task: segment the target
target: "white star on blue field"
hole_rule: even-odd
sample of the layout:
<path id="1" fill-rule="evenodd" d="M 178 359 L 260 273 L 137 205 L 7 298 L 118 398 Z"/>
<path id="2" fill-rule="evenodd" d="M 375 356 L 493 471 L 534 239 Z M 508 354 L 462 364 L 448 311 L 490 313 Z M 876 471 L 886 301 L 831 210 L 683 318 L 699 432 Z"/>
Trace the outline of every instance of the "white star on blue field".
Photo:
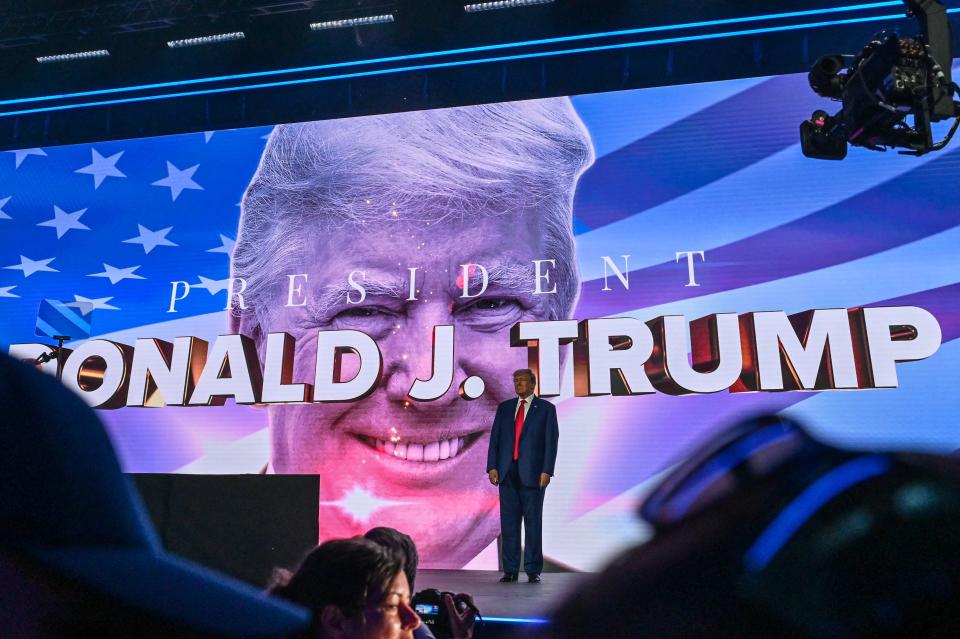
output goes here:
<path id="1" fill-rule="evenodd" d="M 87 208 L 71 212 L 64 211 L 59 206 L 54 206 L 54 218 L 40 222 L 36 226 L 43 226 L 55 228 L 57 239 L 62 238 L 69 230 L 90 230 L 90 228 L 78 220 L 87 212 Z"/>
<path id="2" fill-rule="evenodd" d="M 169 227 L 155 231 L 153 231 L 140 224 L 137 224 L 139 233 L 137 237 L 127 239 L 122 241 L 125 243 L 133 243 L 142 245 L 146 254 L 149 254 L 152 250 L 158 246 L 178 246 L 166 237 L 173 227 Z"/>
<path id="3" fill-rule="evenodd" d="M 80 168 L 74 172 L 79 173 L 88 174 L 94 176 L 94 189 L 98 189 L 99 187 L 107 177 L 112 177 L 125 178 L 126 176 L 116 165 L 118 161 L 122 156 L 124 152 L 120 151 L 107 157 L 102 156 L 95 148 L 91 148 L 92 160 L 90 164 Z"/>
<path id="4" fill-rule="evenodd" d="M 0 305 L 1 345 L 36 341 L 33 331 L 40 301 L 45 298 L 93 305 L 93 335 L 169 320 L 171 281 L 185 281 L 198 289 L 177 304 L 177 318 L 223 310 L 229 278 L 229 260 L 234 246 L 240 211 L 236 206 L 255 171 L 270 127 L 224 131 L 69 146 L 23 149 L 0 153 Z"/>

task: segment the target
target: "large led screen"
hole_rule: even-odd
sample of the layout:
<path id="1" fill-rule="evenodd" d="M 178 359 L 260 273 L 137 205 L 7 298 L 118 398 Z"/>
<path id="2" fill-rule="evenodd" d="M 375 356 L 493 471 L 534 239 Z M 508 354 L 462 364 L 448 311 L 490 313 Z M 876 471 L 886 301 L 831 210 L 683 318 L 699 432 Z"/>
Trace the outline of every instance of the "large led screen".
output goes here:
<path id="1" fill-rule="evenodd" d="M 555 475 L 545 497 L 544 551 L 554 565 L 587 570 L 647 534 L 635 515 L 636 501 L 662 472 L 727 423 L 760 412 L 785 412 L 806 422 L 817 435 L 841 445 L 951 452 L 960 446 L 956 373 L 960 368 L 960 145 L 917 158 L 855 150 L 842 162 L 809 161 L 800 154 L 797 125 L 824 104 L 799 75 L 741 80 L 0 153 L 0 343 L 21 359 L 34 360 L 48 351 L 49 335 L 68 334 L 62 379 L 99 411 L 128 473 L 306 473 L 319 475 L 321 537 L 349 536 L 383 524 L 412 534 L 428 567 L 495 568 L 499 501 L 485 474 L 489 433 L 497 404 L 513 397 L 512 371 L 530 366 L 539 374 L 539 393 L 557 405 L 561 433 Z M 41 366 L 55 375 L 57 360 Z"/>

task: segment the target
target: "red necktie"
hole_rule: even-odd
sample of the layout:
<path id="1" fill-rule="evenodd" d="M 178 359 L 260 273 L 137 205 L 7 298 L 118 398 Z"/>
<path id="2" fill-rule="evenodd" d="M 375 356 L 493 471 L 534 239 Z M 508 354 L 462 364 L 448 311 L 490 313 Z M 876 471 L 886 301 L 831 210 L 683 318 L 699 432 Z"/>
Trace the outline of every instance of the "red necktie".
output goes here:
<path id="1" fill-rule="evenodd" d="M 518 460 L 519 452 L 519 440 L 522 432 L 524 421 L 524 412 L 525 400 L 521 399 L 516 415 L 515 422 L 515 443 L 513 457 L 514 462 Z"/>

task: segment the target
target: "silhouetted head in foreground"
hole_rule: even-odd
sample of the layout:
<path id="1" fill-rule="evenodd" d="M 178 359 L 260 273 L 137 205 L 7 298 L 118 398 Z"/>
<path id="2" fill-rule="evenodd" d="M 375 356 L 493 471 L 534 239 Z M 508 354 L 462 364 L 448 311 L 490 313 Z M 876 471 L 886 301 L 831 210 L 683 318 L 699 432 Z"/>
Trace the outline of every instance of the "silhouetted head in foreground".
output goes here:
<path id="1" fill-rule="evenodd" d="M 960 637 L 960 465 L 952 458 L 927 455 L 854 452 L 830 447 L 812 438 L 799 425 L 777 416 L 746 421 L 727 431 L 675 469 L 644 503 L 640 511 L 656 530 L 652 541 L 623 553 L 557 607 L 548 636 L 557 639 L 591 636 L 615 638 L 657 637 Z"/>
<path id="2" fill-rule="evenodd" d="M 129 479 L 123 474 L 105 431 L 90 408 L 54 378 L 0 354 L 0 599 L 0 634 L 6 639 L 120 638 L 277 637 L 305 626 L 308 618 L 305 610 L 271 598 L 245 585 L 164 552 Z"/>

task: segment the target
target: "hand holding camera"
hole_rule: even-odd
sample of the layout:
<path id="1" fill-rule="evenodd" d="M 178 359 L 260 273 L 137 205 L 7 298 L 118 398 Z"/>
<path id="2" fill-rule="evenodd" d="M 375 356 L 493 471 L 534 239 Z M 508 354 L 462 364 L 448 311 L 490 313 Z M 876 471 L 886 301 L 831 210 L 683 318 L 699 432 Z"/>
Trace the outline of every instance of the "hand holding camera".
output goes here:
<path id="1" fill-rule="evenodd" d="M 441 592 L 435 589 L 428 589 L 416 593 L 412 602 L 417 613 L 438 639 L 472 639 L 476 620 L 480 614 L 471 595 L 464 593 Z"/>

